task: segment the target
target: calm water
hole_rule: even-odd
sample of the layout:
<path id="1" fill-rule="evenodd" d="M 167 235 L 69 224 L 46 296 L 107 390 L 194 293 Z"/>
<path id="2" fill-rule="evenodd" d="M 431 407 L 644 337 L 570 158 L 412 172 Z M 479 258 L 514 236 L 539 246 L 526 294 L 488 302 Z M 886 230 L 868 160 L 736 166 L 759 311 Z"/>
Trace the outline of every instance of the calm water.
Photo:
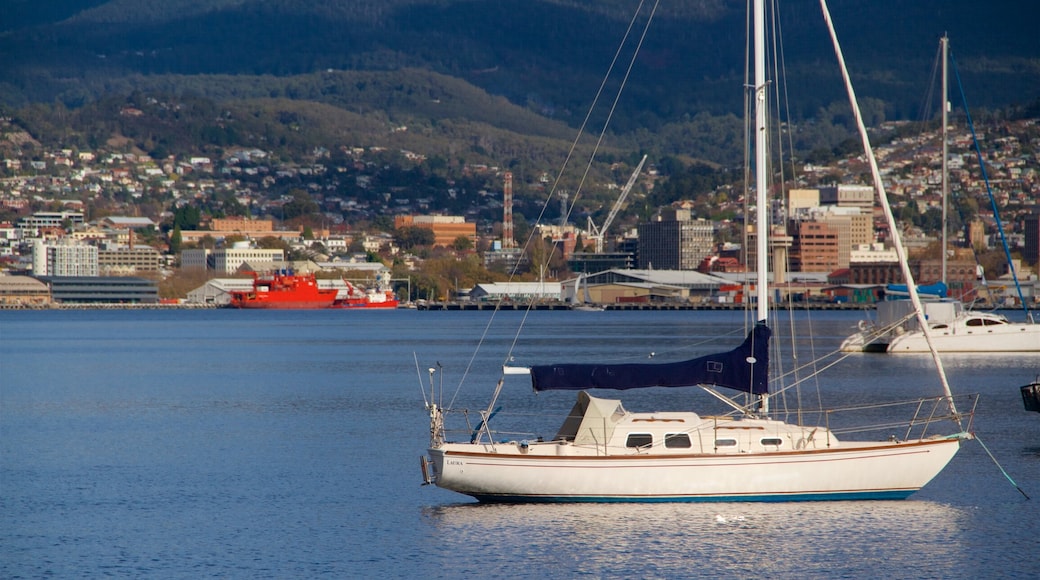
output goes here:
<path id="1" fill-rule="evenodd" d="M 1040 356 L 945 356 L 954 391 L 982 394 L 975 428 L 983 441 L 1032 500 L 1028 502 L 1010 485 L 977 442 L 969 442 L 935 481 L 907 501 L 835 503 L 486 506 L 444 490 L 420 486 L 419 459 L 429 438 L 423 399 L 428 367 L 444 366 L 438 378 L 456 407 L 484 407 L 521 314 L 500 313 L 481 350 L 490 358 L 466 369 L 491 314 L 484 312 L 266 312 L 216 311 L 0 312 L 0 577 L 383 577 L 692 577 L 959 578 L 1040 576 L 1040 415 L 1023 411 L 1018 388 L 1040 374 Z M 604 357 L 669 359 L 730 348 L 742 339 L 742 331 L 723 344 L 705 345 L 742 324 L 740 313 L 544 313 L 533 313 L 514 355 L 517 363 Z M 829 373 L 824 402 L 890 400 L 938 393 L 929 358 L 857 354 Z M 573 393 L 533 393 L 519 379 L 507 385 L 501 401 L 505 410 L 526 413 L 535 434 L 551 436 L 574 399 Z M 801 361 L 836 348 L 861 315 L 817 312 L 795 315 L 811 319 L 816 332 L 797 341 Z M 708 402 L 696 391 L 623 393 L 628 409 L 647 410 Z"/>

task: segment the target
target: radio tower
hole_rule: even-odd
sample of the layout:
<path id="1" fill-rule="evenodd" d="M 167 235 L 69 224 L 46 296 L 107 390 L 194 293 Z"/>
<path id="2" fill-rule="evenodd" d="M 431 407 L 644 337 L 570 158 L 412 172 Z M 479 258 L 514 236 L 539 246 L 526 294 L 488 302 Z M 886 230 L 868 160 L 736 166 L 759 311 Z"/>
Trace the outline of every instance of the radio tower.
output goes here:
<path id="1" fill-rule="evenodd" d="M 503 205 L 503 214 L 502 246 L 504 249 L 515 248 L 513 228 L 513 221 L 512 206 L 513 202 L 512 193 L 512 172 L 504 172 Z"/>

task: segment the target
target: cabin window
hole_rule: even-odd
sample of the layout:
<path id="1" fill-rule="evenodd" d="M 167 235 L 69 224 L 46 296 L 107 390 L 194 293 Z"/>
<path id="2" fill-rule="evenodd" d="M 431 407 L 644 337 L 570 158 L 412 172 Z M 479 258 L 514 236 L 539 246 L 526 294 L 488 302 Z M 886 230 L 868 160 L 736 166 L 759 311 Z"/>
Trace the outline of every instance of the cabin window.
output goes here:
<path id="1" fill-rule="evenodd" d="M 782 445 L 783 441 L 781 438 L 763 438 L 759 440 L 762 446 L 773 446 L 778 447 Z"/>
<path id="2" fill-rule="evenodd" d="M 684 433 L 667 433 L 665 436 L 665 448 L 689 448 L 692 446 L 688 434 Z"/>
<path id="3" fill-rule="evenodd" d="M 630 433 L 627 438 L 626 446 L 632 448 L 644 447 L 652 445 L 653 441 L 652 435 L 648 433 Z"/>
<path id="4" fill-rule="evenodd" d="M 722 439 L 715 439 L 715 448 L 724 447 L 733 447 L 737 445 L 737 440 L 733 438 L 726 438 Z"/>
<path id="5" fill-rule="evenodd" d="M 1004 320 L 990 319 L 972 318 L 974 319 L 970 319 L 966 322 L 966 326 L 972 327 L 983 326 L 1002 325 L 1007 323 Z"/>

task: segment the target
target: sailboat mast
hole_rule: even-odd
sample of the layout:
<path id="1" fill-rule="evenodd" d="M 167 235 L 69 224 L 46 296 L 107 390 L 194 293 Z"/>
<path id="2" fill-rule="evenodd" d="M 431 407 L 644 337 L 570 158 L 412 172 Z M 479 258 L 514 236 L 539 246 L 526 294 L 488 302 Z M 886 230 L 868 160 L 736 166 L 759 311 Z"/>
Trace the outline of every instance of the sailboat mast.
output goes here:
<path id="1" fill-rule="evenodd" d="M 767 124 L 766 76 L 764 6 L 764 0 L 755 0 L 753 9 L 754 43 L 755 135 L 755 179 L 757 212 L 756 219 L 757 320 L 764 321 L 768 318 L 768 237 L 770 226 L 767 190 Z"/>
<path id="2" fill-rule="evenodd" d="M 942 140 L 942 205 L 941 260 L 941 273 L 943 285 L 947 284 L 948 205 L 949 190 L 948 179 L 948 112 L 949 108 L 948 89 L 948 38 L 945 34 L 941 39 L 942 76 L 941 132 Z"/>
<path id="3" fill-rule="evenodd" d="M 757 210 L 756 223 L 757 321 L 765 323 L 768 316 L 768 238 L 770 231 L 770 211 L 768 203 L 767 186 L 768 175 L 767 168 L 767 119 L 765 37 L 765 15 L 764 0 L 755 0 L 753 9 L 754 43 L 755 173 L 756 201 Z M 769 413 L 769 401 L 768 394 L 761 394 L 759 401 L 759 408 L 762 413 Z"/>

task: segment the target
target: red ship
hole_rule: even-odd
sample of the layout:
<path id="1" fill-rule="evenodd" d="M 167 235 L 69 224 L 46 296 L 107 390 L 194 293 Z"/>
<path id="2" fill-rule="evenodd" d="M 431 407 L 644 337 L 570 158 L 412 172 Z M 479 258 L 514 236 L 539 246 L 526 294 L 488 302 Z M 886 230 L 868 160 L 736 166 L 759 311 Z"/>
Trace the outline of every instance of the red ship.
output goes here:
<path id="1" fill-rule="evenodd" d="M 235 290 L 231 291 L 230 307 L 261 309 L 316 309 L 333 308 L 338 292 L 335 288 L 319 288 L 314 274 L 295 275 L 291 270 L 282 270 L 262 277 L 253 272 L 253 289 L 241 291 Z"/>
<path id="2" fill-rule="evenodd" d="M 347 295 L 336 300 L 335 307 L 352 309 L 357 308 L 395 308 L 399 305 L 399 301 L 392 290 L 384 287 L 381 283 L 376 289 L 362 290 L 354 286 L 348 282 L 344 281 L 347 288 Z"/>

